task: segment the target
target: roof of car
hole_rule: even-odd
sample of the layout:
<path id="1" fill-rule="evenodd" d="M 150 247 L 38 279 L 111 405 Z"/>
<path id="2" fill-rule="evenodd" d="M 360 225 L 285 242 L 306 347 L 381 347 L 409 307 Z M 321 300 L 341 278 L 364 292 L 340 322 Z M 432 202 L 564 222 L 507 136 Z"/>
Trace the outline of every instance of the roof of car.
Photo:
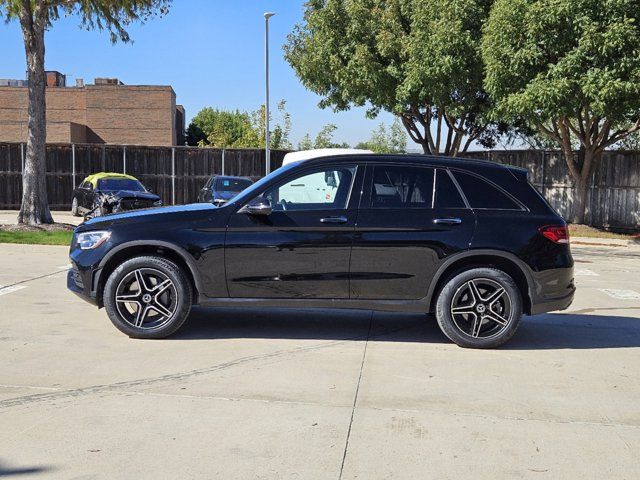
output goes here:
<path id="1" fill-rule="evenodd" d="M 318 149 L 314 149 L 288 152 L 290 153 L 285 154 L 281 165 L 286 165 L 294 162 L 329 156 L 362 154 L 366 153 L 370 154 L 375 152 L 370 150 L 350 148 L 322 148 Z"/>
<path id="2" fill-rule="evenodd" d="M 464 168 L 473 167 L 504 169 L 510 168 L 517 169 L 517 168 L 500 164 L 482 159 L 473 158 L 451 157 L 417 154 L 387 154 L 365 153 L 351 153 L 347 155 L 335 154 L 313 158 L 298 162 L 308 165 L 332 162 L 349 162 L 360 161 L 373 162 L 424 163 L 435 166 Z"/>
<path id="3" fill-rule="evenodd" d="M 134 177 L 126 174 L 109 172 L 98 172 L 100 173 L 93 174 L 86 177 L 82 182 L 90 182 L 96 189 L 98 180 L 109 179 L 121 179 L 138 180 Z"/>

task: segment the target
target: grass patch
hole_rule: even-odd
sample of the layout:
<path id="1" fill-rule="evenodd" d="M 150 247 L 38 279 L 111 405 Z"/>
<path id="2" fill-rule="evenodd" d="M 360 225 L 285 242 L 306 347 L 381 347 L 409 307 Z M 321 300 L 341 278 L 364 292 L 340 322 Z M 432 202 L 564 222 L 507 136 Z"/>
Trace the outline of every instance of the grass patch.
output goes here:
<path id="1" fill-rule="evenodd" d="M 640 238 L 639 234 L 628 234 L 616 233 L 580 224 L 569 224 L 569 228 L 570 236 L 575 237 L 599 238 L 631 240 Z"/>
<path id="2" fill-rule="evenodd" d="M 63 230 L 45 231 L 47 230 L 37 231 L 14 231 L 0 230 L 0 243 L 25 244 L 59 245 L 68 246 L 71 242 L 73 231 Z"/>

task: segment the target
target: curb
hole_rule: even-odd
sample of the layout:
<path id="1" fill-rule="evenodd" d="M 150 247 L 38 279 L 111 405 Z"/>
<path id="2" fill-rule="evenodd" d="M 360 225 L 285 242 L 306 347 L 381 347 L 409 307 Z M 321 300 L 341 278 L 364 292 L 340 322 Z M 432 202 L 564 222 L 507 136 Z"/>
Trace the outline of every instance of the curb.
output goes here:
<path id="1" fill-rule="evenodd" d="M 632 239 L 617 239 L 593 237 L 573 237 L 573 235 L 570 239 L 571 244 L 580 245 L 594 246 L 617 247 L 640 247 L 640 238 Z"/>

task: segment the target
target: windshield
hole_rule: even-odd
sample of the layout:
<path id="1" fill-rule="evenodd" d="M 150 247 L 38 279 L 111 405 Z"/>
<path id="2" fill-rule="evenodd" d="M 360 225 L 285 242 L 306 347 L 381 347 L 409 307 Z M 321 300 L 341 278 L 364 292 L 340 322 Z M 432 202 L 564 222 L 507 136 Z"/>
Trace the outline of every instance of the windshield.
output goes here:
<path id="1" fill-rule="evenodd" d="M 240 192 L 252 184 L 251 180 L 247 179 L 237 178 L 231 178 L 223 177 L 216 179 L 215 190 L 223 192 Z"/>
<path id="2" fill-rule="evenodd" d="M 301 161 L 290 163 L 275 170 L 268 175 L 262 178 L 244 190 L 226 205 L 232 204 L 241 203 L 252 198 L 263 190 L 265 185 L 270 182 L 273 178 L 281 175 L 282 174 L 299 165 Z"/>
<path id="3" fill-rule="evenodd" d="M 104 179 L 98 180 L 98 190 L 105 191 L 117 191 L 121 190 L 141 192 L 145 192 L 146 190 L 142 184 L 139 181 L 131 179 L 124 179 L 113 178 L 109 179 Z"/>

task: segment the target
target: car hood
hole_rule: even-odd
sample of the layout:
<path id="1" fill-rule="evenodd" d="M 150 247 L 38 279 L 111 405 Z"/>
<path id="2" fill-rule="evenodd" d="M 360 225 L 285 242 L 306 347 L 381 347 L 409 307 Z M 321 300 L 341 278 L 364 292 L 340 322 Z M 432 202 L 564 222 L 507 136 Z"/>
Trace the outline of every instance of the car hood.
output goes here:
<path id="1" fill-rule="evenodd" d="M 86 221 L 76 228 L 77 232 L 83 231 L 105 229 L 111 228 L 112 226 L 139 223 L 145 223 L 164 220 L 169 220 L 183 221 L 191 217 L 195 219 L 207 216 L 215 215 L 219 209 L 210 203 L 198 203 L 194 204 L 182 205 L 133 210 L 114 214 L 110 214 L 93 218 Z"/>
<path id="2" fill-rule="evenodd" d="M 99 193 L 108 195 L 112 195 L 118 198 L 123 199 L 125 198 L 130 199 L 136 199 L 151 200 L 156 201 L 161 198 L 157 195 L 149 192 L 145 192 L 122 190 L 117 191 L 100 191 Z"/>

